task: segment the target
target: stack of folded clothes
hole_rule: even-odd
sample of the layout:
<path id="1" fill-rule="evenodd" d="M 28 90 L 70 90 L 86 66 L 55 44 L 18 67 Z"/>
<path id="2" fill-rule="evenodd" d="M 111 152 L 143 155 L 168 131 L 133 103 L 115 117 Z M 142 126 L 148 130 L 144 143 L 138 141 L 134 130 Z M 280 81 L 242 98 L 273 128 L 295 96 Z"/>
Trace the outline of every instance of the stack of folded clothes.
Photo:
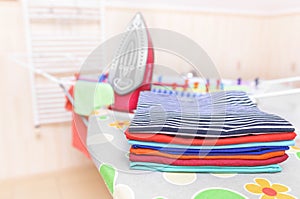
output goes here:
<path id="1" fill-rule="evenodd" d="M 130 151 L 130 167 L 133 169 L 144 170 L 178 172 L 237 172 L 242 173 L 277 172 L 281 171 L 281 167 L 277 164 L 286 160 L 288 156 L 285 152 L 290 146 L 294 145 L 293 139 L 295 138 L 294 127 L 287 121 L 276 115 L 263 112 L 250 100 L 246 93 L 238 91 L 231 91 L 227 92 L 220 92 L 207 94 L 193 98 L 179 97 L 175 95 L 159 94 L 151 92 L 142 92 L 140 95 L 137 109 L 134 117 L 129 127 L 125 133 L 131 146 Z"/>

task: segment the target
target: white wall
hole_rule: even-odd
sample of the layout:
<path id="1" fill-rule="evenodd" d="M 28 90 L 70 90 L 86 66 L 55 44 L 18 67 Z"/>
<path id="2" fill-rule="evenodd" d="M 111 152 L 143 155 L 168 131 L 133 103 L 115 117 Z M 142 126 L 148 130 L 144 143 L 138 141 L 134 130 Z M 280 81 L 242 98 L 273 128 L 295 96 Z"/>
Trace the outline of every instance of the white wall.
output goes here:
<path id="1" fill-rule="evenodd" d="M 257 71 L 261 64 L 266 64 L 263 54 L 267 53 L 260 39 L 267 33 L 261 30 L 263 23 L 260 17 L 252 17 L 235 15 L 213 14 L 205 14 L 196 12 L 192 12 L 160 10 L 145 9 L 140 11 L 142 12 L 149 27 L 156 28 L 162 28 L 167 29 L 181 33 L 192 39 L 200 45 L 208 54 L 212 58 L 219 70 L 222 77 L 232 78 L 236 78 L 241 75 L 244 78 L 254 78 L 260 75 L 264 75 L 266 71 Z M 106 13 L 107 19 L 106 24 L 108 37 L 115 34 L 122 32 L 127 23 L 138 9 L 109 8 Z M 190 66 L 187 66 L 174 57 L 171 60 L 169 56 L 163 56 L 159 54 L 156 58 L 156 63 L 174 67 L 181 73 L 190 68 Z M 259 49 L 260 53 L 253 53 L 253 49 Z"/>
<path id="2" fill-rule="evenodd" d="M 157 10 L 151 9 L 140 9 L 120 8 L 110 7 L 106 13 L 106 30 L 108 39 L 111 36 L 122 32 L 128 22 L 138 10 L 142 12 L 149 27 L 156 28 L 163 28 L 178 32 L 189 37 L 199 44 L 208 54 L 212 58 L 220 72 L 221 77 L 228 78 L 236 78 L 241 77 L 245 79 L 253 79 L 257 77 L 270 79 L 275 78 L 293 76 L 300 74 L 300 58 L 298 55 L 300 44 L 299 37 L 300 15 L 298 14 L 275 16 L 263 16 L 236 14 L 228 14 L 208 13 L 193 11 L 174 11 L 161 9 Z M 168 56 L 158 54 L 156 61 L 160 64 L 174 66 L 180 72 L 187 70 L 191 67 L 175 58 L 172 59 Z"/>
<path id="3" fill-rule="evenodd" d="M 268 27 L 268 38 L 267 36 L 268 45 L 267 43 L 269 53 L 267 77 L 272 78 L 276 78 L 293 76 L 300 75 L 300 21 L 300 12 L 299 14 L 278 16 L 276 17 L 269 17 L 265 22 Z"/>

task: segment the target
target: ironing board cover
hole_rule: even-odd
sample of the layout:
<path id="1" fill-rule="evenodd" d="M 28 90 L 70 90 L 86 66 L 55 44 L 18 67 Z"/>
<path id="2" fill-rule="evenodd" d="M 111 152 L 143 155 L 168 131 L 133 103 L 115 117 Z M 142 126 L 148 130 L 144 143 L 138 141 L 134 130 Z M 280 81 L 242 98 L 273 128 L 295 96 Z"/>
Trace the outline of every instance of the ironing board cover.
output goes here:
<path id="1" fill-rule="evenodd" d="M 114 198 L 129 199 L 218 199 L 267 198 L 280 198 L 285 199 L 296 198 L 300 196 L 299 184 L 300 184 L 299 172 L 300 160 L 300 148 L 294 147 L 288 151 L 290 158 L 285 162 L 281 164 L 283 171 L 275 174 L 262 173 L 258 174 L 247 174 L 225 173 L 221 174 L 213 173 L 179 173 L 157 172 L 130 170 L 128 156 L 129 146 L 126 138 L 124 132 L 128 126 L 132 116 L 124 113 L 105 110 L 101 110 L 98 115 L 94 115 L 90 117 L 89 122 L 87 142 L 87 147 L 94 162 Z"/>

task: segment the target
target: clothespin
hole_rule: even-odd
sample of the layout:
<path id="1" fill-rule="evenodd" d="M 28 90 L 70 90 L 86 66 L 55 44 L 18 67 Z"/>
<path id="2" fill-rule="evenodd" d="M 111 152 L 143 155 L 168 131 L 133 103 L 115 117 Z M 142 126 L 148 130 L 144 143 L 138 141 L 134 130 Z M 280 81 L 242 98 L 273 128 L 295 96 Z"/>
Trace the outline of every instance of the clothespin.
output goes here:
<path id="1" fill-rule="evenodd" d="M 172 84 L 172 89 L 175 90 L 176 90 L 177 86 L 177 84 L 175 83 Z"/>
<path id="2" fill-rule="evenodd" d="M 106 74 L 101 74 L 99 78 L 98 82 L 104 82 L 106 78 L 105 75 Z"/>
<path id="3" fill-rule="evenodd" d="M 210 85 L 210 81 L 207 77 L 206 82 L 207 83 L 205 84 Z"/>
<path id="4" fill-rule="evenodd" d="M 184 91 L 187 90 L 189 81 L 190 80 L 186 79 L 184 85 L 183 89 Z"/>
<path id="5" fill-rule="evenodd" d="M 194 89 L 198 89 L 199 83 L 200 82 L 194 82 Z"/>
<path id="6" fill-rule="evenodd" d="M 219 79 L 217 80 L 216 89 L 219 90 L 221 81 Z"/>
<path id="7" fill-rule="evenodd" d="M 208 79 L 206 79 L 206 86 L 205 84 L 206 88 L 206 91 L 208 94 L 210 85 L 210 80 Z"/>
<path id="8" fill-rule="evenodd" d="M 257 88 L 259 84 L 259 78 L 255 78 L 255 87 Z"/>
<path id="9" fill-rule="evenodd" d="M 206 86 L 206 93 L 209 93 L 209 84 L 204 85 Z"/>
<path id="10" fill-rule="evenodd" d="M 78 80 L 80 75 L 79 73 L 75 73 L 74 75 L 76 80 Z"/>
<path id="11" fill-rule="evenodd" d="M 101 76 L 99 78 L 98 82 L 105 82 L 106 81 L 108 77 L 108 73 L 103 73 L 105 74 L 101 74 Z"/>
<path id="12" fill-rule="evenodd" d="M 242 80 L 243 79 L 239 78 L 237 80 L 237 85 L 241 85 L 242 84 Z"/>
<path id="13" fill-rule="evenodd" d="M 107 82 L 109 74 L 109 73 L 107 73 L 109 72 L 105 73 L 105 78 Z"/>
<path id="14" fill-rule="evenodd" d="M 159 76 L 158 78 L 158 82 L 161 83 L 162 81 L 162 76 Z"/>
<path id="15" fill-rule="evenodd" d="M 224 90 L 224 83 L 221 82 L 220 86 L 220 90 Z"/>

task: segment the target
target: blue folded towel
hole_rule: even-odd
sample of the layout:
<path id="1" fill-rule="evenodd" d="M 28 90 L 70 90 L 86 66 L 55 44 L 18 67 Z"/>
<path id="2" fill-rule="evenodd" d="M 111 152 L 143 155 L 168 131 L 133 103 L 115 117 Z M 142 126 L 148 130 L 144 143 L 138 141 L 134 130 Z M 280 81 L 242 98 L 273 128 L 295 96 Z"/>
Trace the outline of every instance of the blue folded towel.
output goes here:
<path id="1" fill-rule="evenodd" d="M 255 155 L 263 154 L 271 152 L 287 150 L 290 148 L 286 146 L 264 147 L 250 147 L 240 148 L 220 149 L 195 149 L 177 148 L 163 147 L 159 147 L 143 145 L 132 145 L 133 148 L 140 148 L 157 150 L 161 152 L 172 154 L 187 155 L 197 155 L 201 156 L 204 155 L 208 155 L 212 156 L 214 155 L 218 156 L 223 155 L 252 155 L 257 154 Z"/>
<path id="2" fill-rule="evenodd" d="M 130 140 L 127 142 L 131 145 L 144 145 L 158 147 L 180 148 L 187 149 L 231 149 L 238 148 L 257 147 L 262 147 L 273 146 L 271 147 L 278 146 L 293 146 L 295 145 L 295 141 L 291 140 L 287 141 L 267 142 L 256 142 L 240 144 L 227 145 L 211 146 L 198 146 L 184 145 L 172 144 L 158 143 L 154 142 L 150 142 L 136 141 Z"/>
<path id="3" fill-rule="evenodd" d="M 276 164 L 264 166 L 240 167 L 236 167 L 216 166 L 177 166 L 161 164 L 144 162 L 130 162 L 130 166 L 132 169 L 141 170 L 155 171 L 170 172 L 187 172 L 218 173 L 274 173 L 279 172 L 283 169 L 280 166 Z"/>

